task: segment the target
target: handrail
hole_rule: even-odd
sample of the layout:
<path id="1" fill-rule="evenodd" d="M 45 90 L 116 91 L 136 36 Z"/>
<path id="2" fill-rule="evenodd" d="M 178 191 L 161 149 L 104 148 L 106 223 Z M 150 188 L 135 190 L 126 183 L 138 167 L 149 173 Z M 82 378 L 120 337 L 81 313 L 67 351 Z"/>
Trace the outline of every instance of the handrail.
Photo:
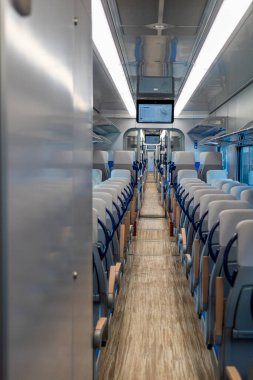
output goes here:
<path id="1" fill-rule="evenodd" d="M 198 227 L 198 223 L 199 223 L 198 221 L 195 225 L 195 216 L 196 212 L 200 205 L 200 203 L 198 203 L 193 209 L 191 216 L 191 217 L 190 221 L 192 222 L 194 230 L 197 231 Z"/>
<path id="2" fill-rule="evenodd" d="M 189 207 L 194 198 L 193 196 L 188 202 L 186 209 L 186 214 L 188 217 L 190 221 L 189 208 Z"/>
<path id="3" fill-rule="evenodd" d="M 117 227 L 116 224 L 115 220 L 112 214 L 108 208 L 106 208 L 106 212 L 109 216 L 110 217 L 113 229 L 113 232 L 111 234 L 111 239 L 113 235 L 115 230 L 116 230 Z"/>
<path id="4" fill-rule="evenodd" d="M 123 214 L 123 212 L 121 216 L 120 209 L 117 204 L 113 201 L 113 203 L 112 201 L 113 205 L 115 208 L 117 212 L 118 217 L 118 221 L 117 226 L 118 226 L 122 218 Z"/>
<path id="5" fill-rule="evenodd" d="M 207 209 L 204 214 L 202 216 L 199 222 L 198 226 L 199 230 L 199 234 L 200 238 L 203 243 L 204 245 L 206 241 L 206 236 L 203 235 L 202 228 L 203 222 L 205 218 L 208 214 L 209 211 Z"/>
<path id="6" fill-rule="evenodd" d="M 230 285 L 233 286 L 237 275 L 237 270 L 234 270 L 233 274 L 231 275 L 229 271 L 228 264 L 228 259 L 231 247 L 232 247 L 233 243 L 237 240 L 238 236 L 238 235 L 236 232 L 231 239 L 229 241 L 225 249 L 223 259 L 223 265 L 225 276 Z"/>
<path id="7" fill-rule="evenodd" d="M 218 227 L 220 225 L 220 221 L 217 221 L 212 227 L 209 233 L 208 238 L 208 249 L 210 256 L 214 262 L 214 264 L 217 260 L 218 255 L 219 253 L 219 249 L 215 251 L 217 252 L 215 253 L 213 252 L 212 247 L 212 239 L 215 231 Z"/>

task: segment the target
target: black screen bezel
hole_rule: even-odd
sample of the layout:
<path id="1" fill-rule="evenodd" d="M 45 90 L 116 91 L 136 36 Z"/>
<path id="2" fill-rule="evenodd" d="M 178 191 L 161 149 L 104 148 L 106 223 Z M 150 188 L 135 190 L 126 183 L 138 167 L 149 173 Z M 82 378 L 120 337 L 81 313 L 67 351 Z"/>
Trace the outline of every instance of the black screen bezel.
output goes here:
<path id="1" fill-rule="evenodd" d="M 137 123 L 145 124 L 149 123 L 150 124 L 172 124 L 174 121 L 174 100 L 170 99 L 165 99 L 153 100 L 155 99 L 150 100 L 144 99 L 137 99 L 137 105 L 136 109 L 137 109 L 136 115 L 136 119 Z M 142 105 L 140 104 L 146 105 L 150 105 L 157 104 L 162 105 L 162 104 L 166 105 L 171 104 L 172 106 L 172 118 L 170 122 L 154 121 L 139 121 L 139 105 Z"/>

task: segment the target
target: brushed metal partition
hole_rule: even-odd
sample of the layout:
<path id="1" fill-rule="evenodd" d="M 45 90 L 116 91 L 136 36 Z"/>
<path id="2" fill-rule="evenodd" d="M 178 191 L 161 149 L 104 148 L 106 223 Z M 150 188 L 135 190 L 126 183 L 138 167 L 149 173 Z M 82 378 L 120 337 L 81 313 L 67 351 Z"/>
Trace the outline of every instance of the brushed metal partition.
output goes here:
<path id="1" fill-rule="evenodd" d="M 1 230 L 2 240 L 1 251 L 3 319 L 4 344 L 2 354 L 4 368 L 3 379 L 14 380 L 47 380 L 92 379 L 92 290 L 91 215 L 91 172 L 92 50 L 90 16 L 90 0 L 31 0 L 31 14 L 23 17 L 13 6 L 12 0 L 1 0 L 1 147 L 2 217 Z"/>

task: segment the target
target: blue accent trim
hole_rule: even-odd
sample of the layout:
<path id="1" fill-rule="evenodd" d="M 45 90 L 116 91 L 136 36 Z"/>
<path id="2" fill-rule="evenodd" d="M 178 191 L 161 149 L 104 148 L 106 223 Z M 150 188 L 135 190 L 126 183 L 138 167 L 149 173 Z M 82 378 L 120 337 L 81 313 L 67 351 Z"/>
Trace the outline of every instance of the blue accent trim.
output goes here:
<path id="1" fill-rule="evenodd" d="M 195 162 L 195 167 L 197 171 L 198 171 L 200 164 L 200 162 Z"/>
<path id="2" fill-rule="evenodd" d="M 216 344 L 213 346 L 215 354 L 218 360 L 219 356 L 219 345 Z"/>
<path id="3" fill-rule="evenodd" d="M 203 311 L 202 313 L 202 317 L 205 322 L 206 319 L 206 311 Z"/>
<path id="4" fill-rule="evenodd" d="M 108 164 L 110 171 L 112 170 L 114 162 L 112 161 L 108 161 Z"/>

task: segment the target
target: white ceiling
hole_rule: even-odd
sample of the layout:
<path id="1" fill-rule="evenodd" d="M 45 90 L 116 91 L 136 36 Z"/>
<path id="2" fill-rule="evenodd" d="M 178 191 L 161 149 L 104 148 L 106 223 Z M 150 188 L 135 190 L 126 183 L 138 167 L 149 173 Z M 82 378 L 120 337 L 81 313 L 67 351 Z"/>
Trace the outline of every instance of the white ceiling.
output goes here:
<path id="1" fill-rule="evenodd" d="M 177 98 L 188 71 L 200 47 L 222 0 L 102 0 L 120 54 L 133 96 L 135 99 L 137 88 L 138 75 L 153 76 L 173 76 L 175 88 L 175 99 Z M 186 107 L 186 111 L 195 112 L 209 112 L 227 99 L 253 78 L 253 53 L 252 49 L 253 27 L 252 7 L 242 24 L 235 34 L 233 39 L 226 48 Z M 108 114 L 127 115 L 127 112 L 108 74 L 95 53 L 94 56 L 94 71 L 93 75 L 94 89 L 94 107 L 101 113 Z M 157 31 L 152 26 L 157 23 L 165 25 L 166 29 Z"/>

